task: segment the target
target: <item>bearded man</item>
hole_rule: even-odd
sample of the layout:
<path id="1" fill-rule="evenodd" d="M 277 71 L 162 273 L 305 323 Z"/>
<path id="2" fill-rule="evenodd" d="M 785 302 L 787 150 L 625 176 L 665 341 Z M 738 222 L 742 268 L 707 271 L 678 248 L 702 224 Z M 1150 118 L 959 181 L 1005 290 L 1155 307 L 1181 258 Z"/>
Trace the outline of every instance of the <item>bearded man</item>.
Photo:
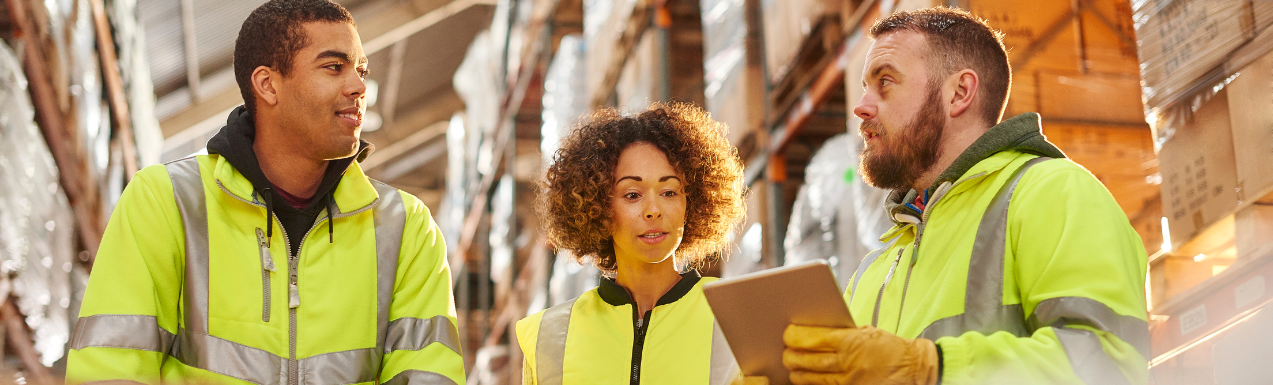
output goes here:
<path id="1" fill-rule="evenodd" d="M 783 361 L 794 384 L 1143 384 L 1147 382 L 1147 316 L 1143 291 L 1147 260 L 1139 237 L 1109 192 L 1087 170 L 1069 160 L 1041 134 L 1040 115 L 1030 112 L 1001 121 L 1011 80 L 1002 34 L 967 12 L 947 7 L 896 13 L 874 24 L 863 77 L 865 93 L 853 110 L 863 121 L 859 130 L 866 143 L 860 168 L 867 183 L 893 191 L 885 204 L 894 226 L 880 238 L 886 247 L 869 254 L 853 276 L 845 297 L 858 328 L 822 328 L 792 325 L 786 330 Z"/>

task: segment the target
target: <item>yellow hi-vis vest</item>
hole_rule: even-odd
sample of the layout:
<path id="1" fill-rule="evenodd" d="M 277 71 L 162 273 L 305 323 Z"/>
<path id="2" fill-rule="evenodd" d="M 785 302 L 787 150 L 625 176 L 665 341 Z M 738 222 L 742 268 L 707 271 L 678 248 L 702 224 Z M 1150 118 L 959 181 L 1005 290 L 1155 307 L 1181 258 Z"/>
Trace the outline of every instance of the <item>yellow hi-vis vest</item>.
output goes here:
<path id="1" fill-rule="evenodd" d="M 120 380 L 147 383 L 254 384 L 271 385 L 382 383 L 458 384 L 465 380 L 443 241 L 425 206 L 414 197 L 366 177 L 356 162 L 346 170 L 335 191 L 331 219 L 324 211 L 307 234 L 286 234 L 285 229 L 267 240 L 262 228 L 266 212 L 249 181 L 215 153 L 144 168 L 129 184 L 110 219 L 70 343 L 67 383 Z M 302 237 L 298 255 L 289 255 L 288 237 Z M 308 236 L 334 225 L 334 236 Z"/>
<path id="2" fill-rule="evenodd" d="M 700 278 L 696 272 L 682 274 L 682 280 L 660 299 L 648 318 L 648 326 L 637 312 L 636 305 L 624 289 L 610 279 L 602 279 L 601 286 L 576 298 L 520 320 L 517 324 L 517 337 L 525 357 L 523 377 L 531 384 L 544 385 L 618 384 L 727 384 L 738 375 L 738 368 L 702 292 L 702 285 L 716 278 Z"/>

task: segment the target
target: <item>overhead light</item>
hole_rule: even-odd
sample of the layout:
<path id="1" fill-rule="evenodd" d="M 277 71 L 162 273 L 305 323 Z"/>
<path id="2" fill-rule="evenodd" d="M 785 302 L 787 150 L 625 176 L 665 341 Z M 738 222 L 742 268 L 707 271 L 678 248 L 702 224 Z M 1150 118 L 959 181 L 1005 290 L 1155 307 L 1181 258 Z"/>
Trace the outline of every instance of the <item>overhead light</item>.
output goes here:
<path id="1" fill-rule="evenodd" d="M 1168 219 L 1162 216 L 1161 221 L 1162 237 L 1163 241 L 1161 247 L 1161 251 L 1165 253 L 1170 251 L 1172 247 L 1171 238 L 1169 229 L 1168 224 Z"/>
<path id="2" fill-rule="evenodd" d="M 1195 256 L 1194 255 L 1193 260 L 1196 262 L 1200 262 L 1207 258 L 1207 255 L 1203 254 L 1199 254 Z"/>

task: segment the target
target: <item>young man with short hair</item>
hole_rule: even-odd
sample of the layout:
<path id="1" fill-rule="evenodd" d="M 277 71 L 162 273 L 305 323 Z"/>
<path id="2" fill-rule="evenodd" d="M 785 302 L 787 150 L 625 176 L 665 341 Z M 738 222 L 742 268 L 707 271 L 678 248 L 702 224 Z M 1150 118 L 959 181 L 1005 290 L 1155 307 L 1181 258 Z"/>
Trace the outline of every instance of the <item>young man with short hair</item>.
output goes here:
<path id="1" fill-rule="evenodd" d="M 1039 114 L 1027 113 L 1001 121 L 1012 76 L 1000 33 L 966 12 L 945 7 L 895 13 L 875 24 L 863 74 L 865 94 L 853 110 L 863 121 L 859 130 L 867 144 L 861 158 L 861 172 L 871 185 L 894 190 L 885 204 L 895 226 L 880 238 L 887 246 L 866 256 L 844 295 L 858 328 L 837 329 L 790 325 L 786 331 L 783 362 L 795 384 L 1146 384 L 1148 335 L 1144 291 L 1146 256 L 1139 238 L 1123 212 L 1099 181 L 1042 137 Z"/>
<path id="2" fill-rule="evenodd" d="M 352 16 L 341 6 L 328 0 L 272 0 L 253 11 L 243 25 L 235 46 L 234 69 L 245 104 L 231 112 L 226 125 L 208 144 L 208 153 L 141 170 L 125 190 L 107 228 L 71 341 L 67 377 L 69 383 L 104 381 L 287 384 L 456 384 L 465 381 L 444 242 L 426 207 L 413 196 L 367 177 L 357 163 L 369 153 L 369 144 L 359 139 L 365 103 L 367 61 Z"/>

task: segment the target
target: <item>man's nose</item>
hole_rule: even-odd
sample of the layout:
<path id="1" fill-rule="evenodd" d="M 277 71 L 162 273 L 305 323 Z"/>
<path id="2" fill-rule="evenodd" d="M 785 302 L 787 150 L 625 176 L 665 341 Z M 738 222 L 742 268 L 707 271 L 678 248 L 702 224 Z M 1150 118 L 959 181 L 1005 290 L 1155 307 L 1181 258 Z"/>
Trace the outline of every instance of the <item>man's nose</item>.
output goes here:
<path id="1" fill-rule="evenodd" d="M 876 117 L 877 113 L 877 108 L 874 102 L 869 95 L 864 95 L 853 108 L 853 113 L 864 121 L 870 120 Z"/>

